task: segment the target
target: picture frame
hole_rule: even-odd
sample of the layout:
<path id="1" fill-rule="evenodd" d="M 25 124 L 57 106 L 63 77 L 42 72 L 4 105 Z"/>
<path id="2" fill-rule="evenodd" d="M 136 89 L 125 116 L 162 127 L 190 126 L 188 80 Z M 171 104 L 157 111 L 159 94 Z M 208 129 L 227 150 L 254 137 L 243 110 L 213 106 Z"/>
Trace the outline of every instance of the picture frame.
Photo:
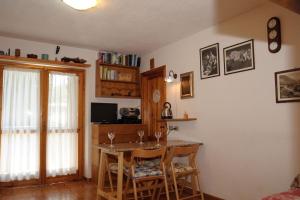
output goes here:
<path id="1" fill-rule="evenodd" d="M 227 47 L 223 49 L 224 67 L 224 74 L 226 75 L 240 72 L 244 71 L 253 70 L 255 69 L 255 65 L 254 44 L 254 40 L 252 39 L 247 41 L 243 42 Z"/>
<path id="2" fill-rule="evenodd" d="M 220 76 L 220 68 L 219 49 L 219 43 L 215 43 L 215 44 L 210 45 L 203 48 L 200 48 L 199 52 L 200 56 L 200 77 L 201 79 L 205 79 L 215 77 Z"/>
<path id="3" fill-rule="evenodd" d="M 180 74 L 180 91 L 181 99 L 189 98 L 193 98 L 194 96 L 194 73 L 192 70 L 191 72 L 187 72 L 182 74 Z"/>
<path id="4" fill-rule="evenodd" d="M 275 73 L 275 83 L 276 101 L 277 103 L 296 102 L 300 102 L 300 68 L 297 68 L 293 69 L 276 72 Z"/>

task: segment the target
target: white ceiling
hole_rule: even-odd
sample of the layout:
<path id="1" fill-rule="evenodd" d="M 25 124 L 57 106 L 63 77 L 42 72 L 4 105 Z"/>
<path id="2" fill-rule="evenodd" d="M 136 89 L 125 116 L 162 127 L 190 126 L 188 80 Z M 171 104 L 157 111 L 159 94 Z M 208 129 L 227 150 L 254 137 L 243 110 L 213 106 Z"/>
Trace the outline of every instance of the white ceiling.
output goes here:
<path id="1" fill-rule="evenodd" d="M 33 40 L 94 49 L 112 50 L 116 51 L 127 52 L 146 53 L 172 42 L 193 34 L 215 24 L 233 17 L 248 11 L 256 7 L 265 2 L 265 0 L 100 0 L 99 7 L 86 11 L 77 11 L 67 6 L 60 0 L 1 0 L 0 7 L 0 35 L 15 37 Z"/>

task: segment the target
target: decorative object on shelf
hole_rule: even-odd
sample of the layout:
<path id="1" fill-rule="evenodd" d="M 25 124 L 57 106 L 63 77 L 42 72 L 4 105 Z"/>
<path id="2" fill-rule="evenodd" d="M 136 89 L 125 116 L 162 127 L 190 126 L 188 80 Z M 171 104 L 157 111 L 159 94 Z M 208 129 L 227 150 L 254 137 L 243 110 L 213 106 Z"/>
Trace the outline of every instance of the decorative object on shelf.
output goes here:
<path id="1" fill-rule="evenodd" d="M 281 28 L 280 19 L 277 17 L 273 17 L 269 19 L 267 23 L 267 30 L 268 44 L 268 48 L 271 53 L 277 53 L 281 48 Z"/>
<path id="2" fill-rule="evenodd" d="M 10 48 L 9 48 L 6 55 L 9 56 L 10 56 Z"/>
<path id="3" fill-rule="evenodd" d="M 5 55 L 5 52 L 1 50 L 0 51 L 0 55 Z"/>
<path id="4" fill-rule="evenodd" d="M 21 50 L 19 49 L 15 49 L 15 57 L 20 57 L 21 55 Z"/>
<path id="5" fill-rule="evenodd" d="M 64 3 L 73 8 L 77 10 L 86 10 L 96 6 L 98 2 L 98 0 L 62 0 Z"/>
<path id="6" fill-rule="evenodd" d="M 152 58 L 150 60 L 150 69 L 154 69 L 155 67 L 155 60 L 156 59 Z"/>
<path id="7" fill-rule="evenodd" d="M 191 98 L 194 97 L 194 75 L 193 71 L 185 73 L 181 74 L 180 75 L 180 91 L 181 99 L 187 98 Z"/>
<path id="8" fill-rule="evenodd" d="M 98 55 L 98 61 L 102 64 L 108 64 L 119 65 L 136 67 L 140 67 L 141 62 L 141 58 L 135 54 L 125 54 L 114 52 L 100 51 Z"/>
<path id="9" fill-rule="evenodd" d="M 79 57 L 75 58 L 72 58 L 64 57 L 60 60 L 63 62 L 71 62 L 83 64 L 87 62 L 86 61 L 85 59 L 80 59 Z"/>
<path id="10" fill-rule="evenodd" d="M 184 112 L 183 120 L 184 119 L 188 119 L 189 117 L 187 113 L 188 112 Z"/>
<path id="11" fill-rule="evenodd" d="M 39 57 L 35 54 L 27 54 L 27 58 L 31 58 L 36 59 Z"/>
<path id="12" fill-rule="evenodd" d="M 57 56 L 58 56 L 60 50 L 60 46 L 56 46 L 55 55 L 56 55 L 55 60 L 56 62 L 58 60 Z"/>
<path id="13" fill-rule="evenodd" d="M 42 54 L 41 57 L 42 60 L 48 60 L 49 59 L 49 55 L 47 54 Z"/>
<path id="14" fill-rule="evenodd" d="M 293 69 L 276 72 L 275 74 L 275 78 L 276 98 L 276 102 L 278 103 L 291 102 L 299 102 L 300 100 L 300 68 L 297 68 Z"/>
<path id="15" fill-rule="evenodd" d="M 227 47 L 223 49 L 224 51 L 224 56 L 223 54 L 224 60 L 224 74 L 226 75 L 234 73 L 237 73 L 242 71 L 253 70 L 255 69 L 254 48 L 254 40 L 252 39 L 247 41 Z"/>
<path id="16" fill-rule="evenodd" d="M 200 56 L 200 75 L 201 79 L 204 79 L 213 77 L 220 76 L 220 70 L 219 51 L 219 43 L 218 43 L 202 48 L 199 50 Z"/>
<path id="17" fill-rule="evenodd" d="M 171 104 L 169 102 L 165 102 L 163 106 L 163 108 L 161 114 L 161 119 L 172 119 L 173 117 L 172 111 L 171 108 Z"/>
<path id="18" fill-rule="evenodd" d="M 168 75 L 169 76 L 165 78 L 165 81 L 169 83 L 173 82 L 176 78 L 177 80 L 177 74 L 172 70 L 170 70 Z"/>

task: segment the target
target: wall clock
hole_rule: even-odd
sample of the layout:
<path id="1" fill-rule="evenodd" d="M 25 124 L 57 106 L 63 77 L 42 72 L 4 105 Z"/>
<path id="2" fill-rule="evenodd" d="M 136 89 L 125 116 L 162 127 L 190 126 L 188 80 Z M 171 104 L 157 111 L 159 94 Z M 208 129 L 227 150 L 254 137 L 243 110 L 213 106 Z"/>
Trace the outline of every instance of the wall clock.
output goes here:
<path id="1" fill-rule="evenodd" d="M 277 53 L 281 48 L 281 30 L 280 19 L 277 17 L 273 17 L 269 19 L 267 23 L 267 27 L 268 43 L 268 48 L 271 53 Z"/>

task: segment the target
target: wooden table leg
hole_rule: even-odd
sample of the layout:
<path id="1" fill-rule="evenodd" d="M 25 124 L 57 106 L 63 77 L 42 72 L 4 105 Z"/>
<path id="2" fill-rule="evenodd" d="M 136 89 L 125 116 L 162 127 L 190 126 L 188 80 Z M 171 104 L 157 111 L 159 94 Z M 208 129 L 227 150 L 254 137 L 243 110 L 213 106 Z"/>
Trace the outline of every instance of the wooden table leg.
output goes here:
<path id="1" fill-rule="evenodd" d="M 124 154 L 123 152 L 119 152 L 118 155 L 118 176 L 117 181 L 118 179 L 117 188 L 117 198 L 118 200 L 122 200 L 123 192 L 123 164 Z"/>
<path id="2" fill-rule="evenodd" d="M 105 167 L 106 159 L 107 155 L 103 152 L 105 151 L 101 151 L 100 158 L 99 168 L 98 175 L 98 179 L 97 196 L 97 200 L 99 200 L 104 199 L 98 195 L 100 195 L 100 191 L 104 191 L 105 171 Z"/>

